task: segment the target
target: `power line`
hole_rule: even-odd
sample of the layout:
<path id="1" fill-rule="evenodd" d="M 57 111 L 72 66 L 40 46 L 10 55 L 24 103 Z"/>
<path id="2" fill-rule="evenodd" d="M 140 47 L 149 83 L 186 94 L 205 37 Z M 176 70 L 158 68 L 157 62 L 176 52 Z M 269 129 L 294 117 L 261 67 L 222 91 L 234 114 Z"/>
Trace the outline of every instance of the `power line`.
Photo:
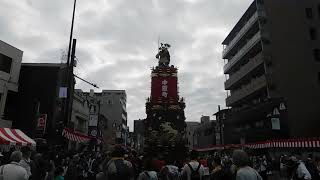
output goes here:
<path id="1" fill-rule="evenodd" d="M 92 83 L 74 74 L 74 78 L 75 77 L 91 85 L 96 88 L 100 88 L 97 86 L 97 84 Z"/>

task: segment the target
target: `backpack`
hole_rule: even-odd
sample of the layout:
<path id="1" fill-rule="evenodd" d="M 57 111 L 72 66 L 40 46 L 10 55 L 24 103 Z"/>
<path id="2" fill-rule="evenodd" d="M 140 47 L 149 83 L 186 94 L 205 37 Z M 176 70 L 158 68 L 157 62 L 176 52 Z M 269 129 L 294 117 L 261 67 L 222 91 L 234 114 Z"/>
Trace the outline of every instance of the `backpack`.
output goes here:
<path id="1" fill-rule="evenodd" d="M 179 174 L 179 170 L 176 172 L 172 172 L 170 171 L 168 166 L 166 166 L 160 171 L 160 175 L 161 179 L 166 180 L 176 180 L 180 178 Z"/>
<path id="2" fill-rule="evenodd" d="M 157 180 L 158 179 L 157 175 L 155 178 L 154 176 L 152 177 L 149 173 L 148 171 L 144 171 L 143 174 L 145 175 L 144 178 L 141 179 L 152 180 Z"/>
<path id="3" fill-rule="evenodd" d="M 200 180 L 200 175 L 199 170 L 201 166 L 200 162 L 198 166 L 195 171 L 189 163 L 186 165 L 188 165 L 191 171 L 191 173 L 190 180 Z"/>

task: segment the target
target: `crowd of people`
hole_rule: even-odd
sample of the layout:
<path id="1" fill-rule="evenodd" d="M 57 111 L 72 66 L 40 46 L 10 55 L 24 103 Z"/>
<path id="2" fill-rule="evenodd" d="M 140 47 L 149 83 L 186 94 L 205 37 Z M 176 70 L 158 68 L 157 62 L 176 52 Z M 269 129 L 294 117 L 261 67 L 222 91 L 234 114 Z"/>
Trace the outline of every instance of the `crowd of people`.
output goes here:
<path id="1" fill-rule="evenodd" d="M 189 157 L 184 160 L 175 160 L 174 156 L 160 157 L 156 157 L 153 155 L 138 155 L 135 150 L 129 151 L 120 146 L 116 146 L 111 153 L 91 152 L 87 151 L 79 152 L 67 153 L 62 150 L 43 153 L 32 152 L 28 147 L 24 147 L 17 151 L 12 151 L 8 159 L 5 154 L 1 159 L 2 165 L 0 168 L 0 179 L 3 180 L 99 180 L 199 180 L 271 180 L 276 179 L 301 180 L 316 180 L 320 179 L 320 159 L 309 155 L 304 161 L 300 153 L 288 155 L 283 154 L 278 158 L 262 155 L 258 156 L 249 154 L 242 150 L 234 150 L 232 154 L 217 152 L 213 154 L 200 157 L 198 152 L 192 150 L 189 154 Z"/>

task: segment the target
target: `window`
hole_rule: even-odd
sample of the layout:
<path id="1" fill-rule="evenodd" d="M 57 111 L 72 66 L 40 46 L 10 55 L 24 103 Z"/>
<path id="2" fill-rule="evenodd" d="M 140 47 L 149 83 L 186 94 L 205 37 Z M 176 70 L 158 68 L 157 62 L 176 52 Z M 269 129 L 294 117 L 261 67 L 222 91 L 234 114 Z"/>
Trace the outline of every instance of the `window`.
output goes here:
<path id="1" fill-rule="evenodd" d="M 318 72 L 318 81 L 320 84 L 320 72 Z"/>
<path id="2" fill-rule="evenodd" d="M 112 104 L 113 104 L 112 100 L 109 99 L 107 102 L 107 104 L 111 105 Z"/>
<path id="3" fill-rule="evenodd" d="M 313 50 L 313 54 L 315 61 L 316 61 L 320 62 L 320 49 L 315 49 Z"/>
<path id="4" fill-rule="evenodd" d="M 312 26 L 309 30 L 310 35 L 310 39 L 313 40 L 317 40 L 317 30 L 313 27 Z"/>
<path id="5" fill-rule="evenodd" d="M 318 6 L 318 16 L 320 19 L 320 3 Z"/>
<path id="6" fill-rule="evenodd" d="M 257 4 L 262 4 L 260 5 L 264 4 L 264 0 L 257 0 Z"/>
<path id="7" fill-rule="evenodd" d="M 312 19 L 313 17 L 313 15 L 312 8 L 307 8 L 305 9 L 306 13 L 306 17 L 309 19 Z"/>
<path id="8" fill-rule="evenodd" d="M 12 58 L 9 57 L 5 55 L 1 54 L 0 55 L 0 71 L 3 71 L 7 73 L 10 73 L 11 70 Z"/>

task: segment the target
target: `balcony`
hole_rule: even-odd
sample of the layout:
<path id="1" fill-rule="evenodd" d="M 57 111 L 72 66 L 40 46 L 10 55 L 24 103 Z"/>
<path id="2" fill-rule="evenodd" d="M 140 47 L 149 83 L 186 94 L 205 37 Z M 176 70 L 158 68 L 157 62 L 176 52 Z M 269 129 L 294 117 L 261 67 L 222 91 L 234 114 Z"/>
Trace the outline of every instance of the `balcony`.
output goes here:
<path id="1" fill-rule="evenodd" d="M 231 67 L 235 64 L 255 45 L 261 40 L 261 34 L 259 30 L 247 43 L 246 45 L 242 47 L 242 49 L 238 51 L 236 55 L 230 59 L 226 65 L 224 67 L 224 73 L 226 74 Z"/>
<path id="2" fill-rule="evenodd" d="M 264 75 L 262 76 L 257 78 L 253 80 L 247 85 L 246 85 L 239 90 L 236 91 L 231 94 L 231 96 L 227 97 L 226 101 L 226 105 L 229 106 L 233 105 L 236 102 L 244 98 L 261 89 L 267 85 L 266 76 Z"/>
<path id="3" fill-rule="evenodd" d="M 224 59 L 229 52 L 235 45 L 243 36 L 252 26 L 258 19 L 258 14 L 257 12 L 253 14 L 253 15 L 246 23 L 242 28 L 232 40 L 229 44 L 230 45 L 226 46 L 224 50 L 223 51 L 223 57 Z"/>
<path id="4" fill-rule="evenodd" d="M 249 73 L 261 64 L 263 63 L 263 55 L 260 53 L 253 58 L 249 60 L 249 62 L 242 67 L 241 66 L 240 70 L 235 73 L 231 76 L 230 77 L 225 83 L 225 89 L 228 90 L 230 89 L 232 85 L 233 85 L 240 80 Z"/>
<path id="5" fill-rule="evenodd" d="M 123 114 L 121 114 L 122 118 L 122 119 L 126 121 L 127 119 L 127 117 Z"/>

